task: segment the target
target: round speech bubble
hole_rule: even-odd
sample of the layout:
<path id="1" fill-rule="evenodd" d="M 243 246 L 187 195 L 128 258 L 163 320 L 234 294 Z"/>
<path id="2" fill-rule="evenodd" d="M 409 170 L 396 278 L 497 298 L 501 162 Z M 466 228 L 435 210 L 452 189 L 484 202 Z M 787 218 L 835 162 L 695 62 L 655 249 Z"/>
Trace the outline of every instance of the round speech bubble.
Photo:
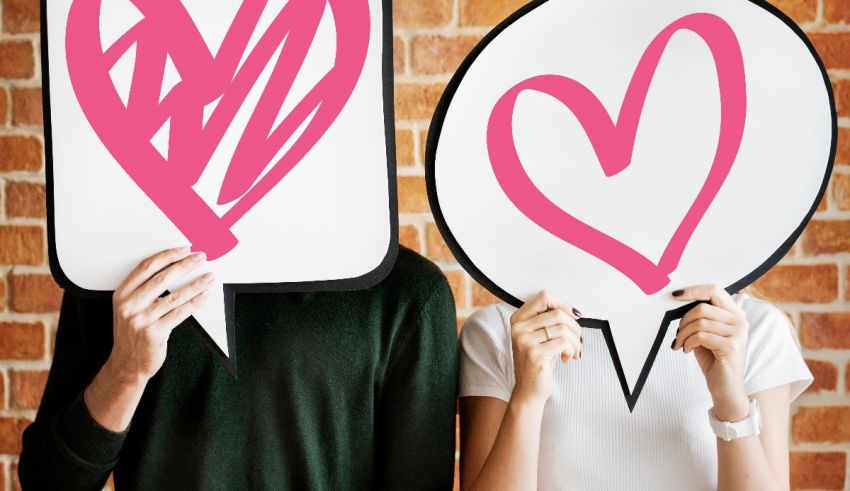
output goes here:
<path id="1" fill-rule="evenodd" d="M 766 2 L 741 0 L 645 0 L 539 0 L 526 5 L 486 36 L 460 67 L 440 102 L 429 133 L 426 169 L 430 202 L 438 225 L 456 258 L 474 278 L 501 299 L 516 306 L 541 289 L 554 290 L 582 309 L 584 327 L 603 328 L 629 407 L 633 409 L 669 325 L 690 308 L 673 299 L 670 292 L 691 284 L 716 283 L 734 293 L 757 279 L 786 254 L 812 216 L 826 189 L 834 156 L 837 124 L 829 78 L 810 42 L 793 22 Z"/>

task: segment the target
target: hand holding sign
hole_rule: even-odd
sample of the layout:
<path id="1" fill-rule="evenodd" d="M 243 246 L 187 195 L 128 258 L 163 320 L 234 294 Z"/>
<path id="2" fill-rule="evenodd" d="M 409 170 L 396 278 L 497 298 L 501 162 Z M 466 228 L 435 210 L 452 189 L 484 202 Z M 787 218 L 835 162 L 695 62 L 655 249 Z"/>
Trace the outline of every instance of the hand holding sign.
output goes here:
<path id="1" fill-rule="evenodd" d="M 805 226 L 825 190 L 834 150 L 835 118 L 828 79 L 810 44 L 795 25 L 766 3 L 741 0 L 708 1 L 540 0 L 527 5 L 485 38 L 453 78 L 433 120 L 427 153 L 429 195 L 439 227 L 458 260 L 481 284 L 515 306 L 545 288 L 582 307 L 584 326 L 603 328 L 630 407 L 634 406 L 669 322 L 691 309 L 675 301 L 670 292 L 689 285 L 717 283 L 734 292 L 755 280 L 784 255 Z"/>

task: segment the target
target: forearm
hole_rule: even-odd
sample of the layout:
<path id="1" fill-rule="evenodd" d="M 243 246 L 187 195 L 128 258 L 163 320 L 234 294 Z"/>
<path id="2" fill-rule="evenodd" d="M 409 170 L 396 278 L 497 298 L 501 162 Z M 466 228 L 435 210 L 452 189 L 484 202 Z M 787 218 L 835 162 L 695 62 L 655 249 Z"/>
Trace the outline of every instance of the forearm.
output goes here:
<path id="1" fill-rule="evenodd" d="M 718 471 L 718 491 L 732 490 L 736 491 L 759 490 L 783 490 L 788 489 L 787 484 L 782 486 L 770 464 L 759 436 L 754 436 L 738 439 L 727 442 L 717 437 Z M 715 409 L 718 419 L 728 421 L 736 421 L 746 418 L 749 414 L 749 401 L 744 395 L 728 402 L 715 402 Z"/>
<path id="2" fill-rule="evenodd" d="M 103 366 L 91 383 L 85 390 L 83 398 L 87 409 L 92 418 L 105 429 L 118 433 L 125 431 L 128 427 L 136 410 L 145 388 L 146 382 L 143 377 L 127 373 L 118 367 L 110 358 Z"/>
<path id="3" fill-rule="evenodd" d="M 493 446 L 478 475 L 467 489 L 476 490 L 485 490 L 496 489 L 509 490 L 536 489 L 541 426 L 544 402 L 524 402 L 513 398 L 508 404 Z"/>

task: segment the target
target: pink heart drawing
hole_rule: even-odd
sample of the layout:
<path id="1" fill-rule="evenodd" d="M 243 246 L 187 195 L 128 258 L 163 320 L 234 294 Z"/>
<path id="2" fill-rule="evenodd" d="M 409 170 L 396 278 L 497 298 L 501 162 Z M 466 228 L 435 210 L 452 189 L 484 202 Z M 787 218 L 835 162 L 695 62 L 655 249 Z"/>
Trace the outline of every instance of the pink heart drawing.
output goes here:
<path id="1" fill-rule="evenodd" d="M 334 123 L 351 96 L 363 70 L 370 39 L 370 14 L 368 0 L 291 0 L 285 4 L 251 51 L 245 52 L 268 0 L 244 0 L 238 9 L 216 55 L 212 55 L 192 17 L 179 0 L 130 0 L 144 17 L 109 47 L 102 48 L 99 22 L 102 0 L 74 0 L 68 16 L 65 42 L 68 68 L 73 89 L 87 120 L 115 160 L 192 244 L 194 250 L 205 251 L 209 259 L 219 258 L 234 248 L 238 241 L 230 229 L 298 164 Z M 218 204 L 234 203 L 221 217 L 191 188 L 197 181 L 262 71 L 277 52 L 281 51 L 257 105 L 241 135 L 221 185 Z M 279 126 L 273 126 L 312 45 L 326 7 L 332 12 L 336 31 L 336 53 L 334 65 L 283 118 Z M 135 44 L 136 60 L 126 107 L 109 73 L 113 66 Z M 182 80 L 160 101 L 167 56 L 172 60 Z M 154 134 L 171 118 L 168 158 L 164 158 L 150 141 Z M 204 107 L 220 99 L 204 125 Z M 269 168 L 273 158 L 288 141 L 292 146 Z M 296 138 L 292 137 L 303 125 L 303 132 Z"/>
<path id="2" fill-rule="evenodd" d="M 647 295 L 654 294 L 670 282 L 668 275 L 676 269 L 686 245 L 725 181 L 737 156 L 744 130 L 747 104 L 745 72 L 742 52 L 735 33 L 724 20 L 714 14 L 696 13 L 678 19 L 659 33 L 645 50 L 633 74 L 616 123 L 612 121 L 602 104 L 590 90 L 573 79 L 558 75 L 543 75 L 530 78 L 516 85 L 500 98 L 490 116 L 487 133 L 488 150 L 492 168 L 499 183 L 506 195 L 519 210 L 539 226 L 564 241 L 598 258 L 627 276 Z M 679 30 L 689 30 L 700 36 L 709 47 L 715 63 L 720 89 L 721 117 L 719 139 L 711 169 L 700 191 L 668 243 L 657 265 L 630 247 L 572 216 L 543 195 L 526 172 L 517 152 L 512 129 L 514 108 L 519 94 L 526 90 L 538 91 L 552 96 L 568 107 L 578 119 L 591 142 L 605 175 L 611 177 L 626 169 L 631 163 L 637 129 L 651 82 L 670 38 Z"/>

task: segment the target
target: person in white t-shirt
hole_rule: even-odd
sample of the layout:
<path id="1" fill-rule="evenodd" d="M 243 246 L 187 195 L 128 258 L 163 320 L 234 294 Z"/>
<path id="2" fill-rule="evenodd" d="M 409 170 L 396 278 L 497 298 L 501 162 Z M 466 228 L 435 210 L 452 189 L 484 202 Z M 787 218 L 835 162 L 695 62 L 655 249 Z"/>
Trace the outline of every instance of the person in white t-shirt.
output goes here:
<path id="1" fill-rule="evenodd" d="M 472 314 L 461 331 L 459 388 L 461 420 L 460 489 L 504 490 L 511 489 L 671 490 L 732 489 L 784 490 L 789 488 L 788 435 L 790 404 L 813 380 L 802 357 L 788 318 L 772 304 L 742 293 L 733 295 L 714 285 L 702 285 L 675 291 L 674 297 L 683 301 L 708 301 L 692 308 L 681 320 L 672 322 L 633 412 L 628 409 L 602 331 L 578 326 L 581 311 L 551 293 L 541 292 L 517 310 L 503 303 L 486 307 Z"/>

